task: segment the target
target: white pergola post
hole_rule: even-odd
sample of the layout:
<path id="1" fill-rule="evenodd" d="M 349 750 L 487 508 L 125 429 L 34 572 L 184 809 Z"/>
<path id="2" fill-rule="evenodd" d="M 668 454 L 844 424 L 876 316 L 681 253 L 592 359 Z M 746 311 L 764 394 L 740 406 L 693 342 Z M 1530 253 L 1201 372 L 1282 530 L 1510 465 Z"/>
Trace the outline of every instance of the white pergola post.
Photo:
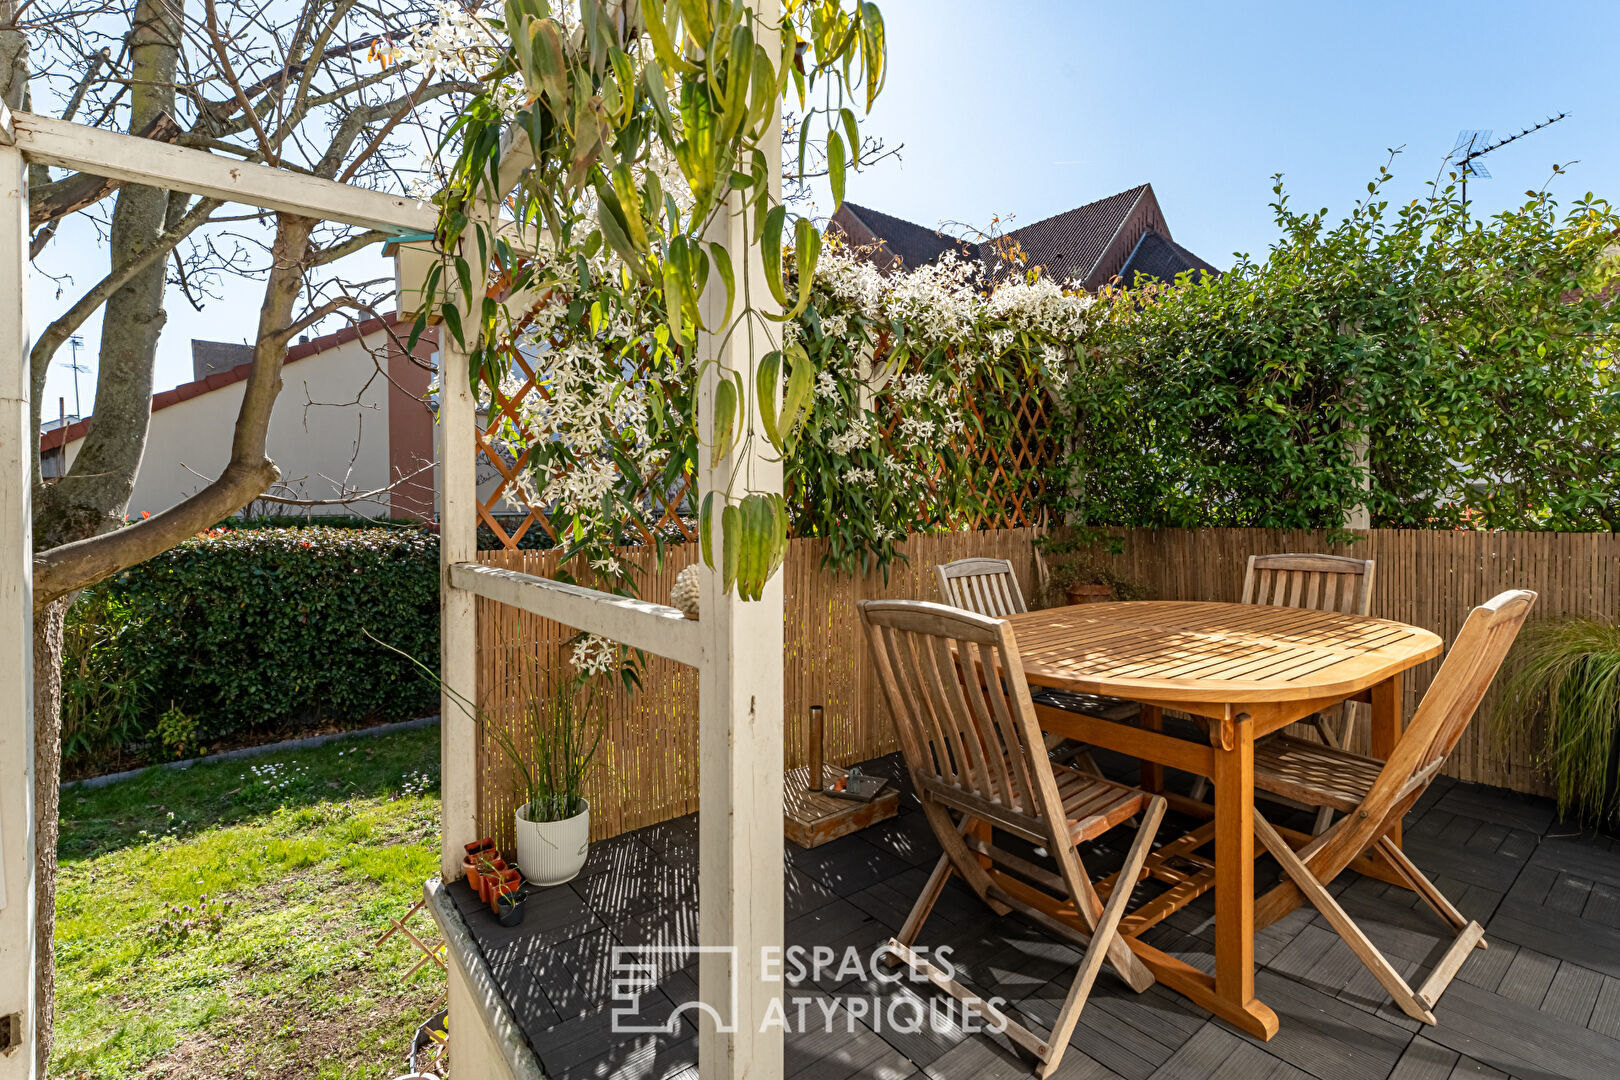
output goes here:
<path id="1" fill-rule="evenodd" d="M 35 933 L 33 782 L 33 722 L 31 454 L 39 434 L 31 422 L 27 304 L 29 274 L 26 163 L 33 162 L 290 213 L 404 234 L 432 231 L 437 222 L 436 210 L 406 196 L 393 196 L 275 168 L 21 112 L 14 114 L 0 103 L 0 1047 L 0 1080 L 20 1080 L 36 1076 L 34 1031 Z"/>
<path id="2" fill-rule="evenodd" d="M 28 262 L 28 215 L 25 159 L 15 145 L 0 145 L 0 1042 L 10 1047 L 0 1055 L 0 1080 L 22 1080 L 36 1076 L 34 1042 L 35 946 L 33 764 L 34 760 L 32 620 L 31 444 L 38 436 L 31 424 L 29 354 L 32 345 L 27 324 Z"/>
<path id="3" fill-rule="evenodd" d="M 459 877 L 464 845 L 476 839 L 478 734 L 476 721 L 462 705 L 477 696 L 476 595 L 453 586 L 450 573 L 456 564 L 476 563 L 477 510 L 476 469 L 476 402 L 469 383 L 469 351 L 457 342 L 444 324 L 438 327 L 440 448 L 438 477 L 441 583 L 441 798 L 442 802 L 441 871 L 446 882 Z M 481 296 L 470 310 L 476 312 Z"/>
<path id="4" fill-rule="evenodd" d="M 699 999 L 713 1005 L 727 1002 L 736 978 L 736 1031 L 722 1032 L 707 1013 L 699 1013 L 699 1069 L 702 1080 L 776 1080 L 783 1075 L 783 1031 L 780 1025 L 762 1026 L 782 983 L 765 979 L 765 952 L 783 946 L 784 619 L 782 574 L 773 576 L 759 601 L 745 602 L 722 591 L 721 574 L 704 569 L 699 621 L 704 655 L 699 681 L 699 945 L 732 947 L 732 954 L 705 952 L 699 956 Z M 782 469 L 752 407 L 733 454 L 710 467 L 714 392 L 728 369 L 741 371 L 751 389 L 753 363 L 780 344 L 780 325 L 756 318 L 723 340 L 713 334 L 701 334 L 698 355 L 706 365 L 696 406 L 700 425 L 700 495 L 715 490 L 782 492 Z M 758 247 L 753 244 L 742 213 L 743 193 L 733 192 L 706 237 L 733 252 L 740 310 L 745 277 L 750 301 L 761 311 L 777 310 L 766 283 Z M 725 287 L 716 274 L 708 283 L 703 302 L 705 324 L 718 330 L 724 313 Z M 780 198 L 780 139 L 765 139 L 773 197 Z M 761 4 L 763 19 L 775 21 L 777 4 Z M 776 56 L 775 34 L 759 42 Z"/>

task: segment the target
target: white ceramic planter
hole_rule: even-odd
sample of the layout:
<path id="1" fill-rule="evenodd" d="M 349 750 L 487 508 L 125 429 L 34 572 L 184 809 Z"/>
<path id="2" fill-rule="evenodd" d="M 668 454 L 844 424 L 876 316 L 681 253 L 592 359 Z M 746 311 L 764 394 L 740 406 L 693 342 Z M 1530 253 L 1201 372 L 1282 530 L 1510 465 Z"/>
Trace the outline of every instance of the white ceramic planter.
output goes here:
<path id="1" fill-rule="evenodd" d="M 589 830 L 589 806 L 587 801 L 583 810 L 571 818 L 554 822 L 535 822 L 526 820 L 527 802 L 515 814 L 517 862 L 525 879 L 532 884 L 546 886 L 562 884 L 578 875 L 587 858 Z"/>

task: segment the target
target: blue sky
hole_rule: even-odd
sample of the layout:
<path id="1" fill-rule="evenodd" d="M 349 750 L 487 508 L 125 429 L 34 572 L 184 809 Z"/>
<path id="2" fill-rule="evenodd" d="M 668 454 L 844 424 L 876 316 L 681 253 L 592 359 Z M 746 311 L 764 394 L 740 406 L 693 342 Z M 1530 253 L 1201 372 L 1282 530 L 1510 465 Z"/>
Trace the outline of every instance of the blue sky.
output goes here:
<path id="1" fill-rule="evenodd" d="M 1218 266 L 1230 265 L 1233 251 L 1263 252 L 1274 235 L 1269 209 L 1271 173 L 1283 172 L 1297 208 L 1348 209 L 1392 148 L 1403 146 L 1393 198 L 1420 196 L 1462 128 L 1493 128 L 1498 137 L 1565 109 L 1571 118 L 1489 157 L 1493 180 L 1470 184 L 1470 201 L 1482 214 L 1506 207 L 1546 182 L 1553 163 L 1577 162 L 1553 187 L 1563 202 L 1589 191 L 1620 198 L 1620 104 L 1612 54 L 1620 33 L 1620 0 L 1535 5 L 1478 0 L 1472 3 L 1200 2 L 1125 3 L 931 0 L 885 0 L 891 71 L 869 129 L 904 147 L 901 157 L 850 180 L 847 198 L 926 225 L 952 219 L 982 226 L 999 213 L 1023 225 L 1143 182 L 1152 182 L 1175 238 Z M 249 284 L 197 314 L 178 294 L 170 297 L 156 380 L 157 390 L 190 379 L 190 338 L 242 341 L 254 330 L 258 289 Z M 72 272 L 83 288 L 106 266 L 86 229 L 60 238 L 41 261 L 52 272 Z M 40 327 L 66 306 L 52 282 L 35 275 L 32 317 Z M 73 408 L 71 372 L 58 365 L 48 385 L 46 415 L 55 415 L 58 394 Z M 376 260 L 350 272 L 360 278 L 387 272 Z M 84 329 L 92 362 L 98 325 Z M 81 382 L 87 412 L 93 378 Z"/>

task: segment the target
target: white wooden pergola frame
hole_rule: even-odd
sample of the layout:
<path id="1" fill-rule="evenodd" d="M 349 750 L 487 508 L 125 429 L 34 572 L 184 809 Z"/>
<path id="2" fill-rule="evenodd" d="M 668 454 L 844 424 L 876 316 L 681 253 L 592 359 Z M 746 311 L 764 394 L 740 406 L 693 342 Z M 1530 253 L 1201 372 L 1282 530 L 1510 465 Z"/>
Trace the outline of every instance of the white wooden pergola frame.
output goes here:
<path id="1" fill-rule="evenodd" d="M 782 584 L 778 574 L 758 602 L 743 603 L 721 590 L 719 575 L 706 571 L 698 622 L 671 608 L 481 565 L 476 558 L 476 402 L 469 386 L 468 353 L 443 333 L 440 341 L 441 500 L 442 778 L 442 874 L 446 882 L 459 874 L 462 845 L 476 838 L 477 726 L 453 701 L 453 694 L 476 696 L 475 599 L 482 596 L 699 668 L 700 702 L 699 945 L 730 948 L 699 956 L 701 1000 L 737 1006 L 729 1026 L 700 1012 L 700 1071 L 703 1076 L 775 1080 L 782 1075 L 782 1028 L 765 1022 L 778 985 L 763 961 L 783 939 L 783 861 Z M 403 235 L 434 231 L 436 209 L 414 200 L 25 113 L 10 113 L 0 104 L 0 333 L 0 705 L 0 1022 L 16 1017 L 16 1050 L 0 1056 L 0 1080 L 34 1077 L 34 894 L 31 447 L 38 436 L 31 419 L 27 165 L 32 162 Z M 706 429 L 722 367 L 749 369 L 749 349 L 764 352 L 771 332 L 759 326 L 720 343 L 705 335 L 698 412 Z M 753 491 L 781 491 L 781 465 L 759 451 L 769 441 L 758 431 L 727 458 L 702 468 L 701 489 L 722 488 L 742 468 Z M 736 193 L 708 233 L 731 251 L 755 298 L 771 295 L 740 216 Z M 526 164 L 523 138 L 502 157 L 502 191 L 509 191 Z M 705 324 L 720 325 L 725 290 L 712 287 L 705 292 Z M 479 1018 L 458 1018 L 453 1031 L 471 1033 Z M 779 139 L 764 142 L 777 175 Z"/>

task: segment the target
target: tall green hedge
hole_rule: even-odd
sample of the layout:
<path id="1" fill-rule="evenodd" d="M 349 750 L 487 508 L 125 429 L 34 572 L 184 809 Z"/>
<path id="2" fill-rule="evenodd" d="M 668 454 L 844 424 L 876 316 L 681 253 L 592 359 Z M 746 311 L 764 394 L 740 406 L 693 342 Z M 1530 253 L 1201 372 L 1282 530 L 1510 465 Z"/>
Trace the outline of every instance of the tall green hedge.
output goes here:
<path id="1" fill-rule="evenodd" d="M 1392 175 L 1386 169 L 1342 221 L 1291 208 L 1279 180 L 1273 210 L 1281 237 L 1263 259 L 1242 258 L 1226 273 L 1167 286 L 1143 282 L 1102 298 L 1082 363 L 1064 389 L 1066 455 L 1051 487 L 1068 495 L 1059 507 L 1073 524 L 1179 527 L 1334 528 L 1359 504 L 1368 507 L 1374 527 L 1620 531 L 1620 273 L 1620 211 L 1589 194 L 1562 210 L 1545 191 L 1484 220 L 1463 206 L 1454 185 L 1434 188 L 1428 198 L 1393 207 L 1382 194 Z"/>
<path id="2" fill-rule="evenodd" d="M 432 711 L 436 696 L 432 687 L 404 659 L 368 639 L 366 632 L 431 664 L 438 651 L 438 542 L 435 536 L 417 530 L 307 528 L 220 530 L 188 541 L 96 587 L 122 619 L 114 667 L 121 677 L 145 688 L 151 725 L 172 704 L 196 720 L 202 741 L 318 720 L 403 719 Z"/>

